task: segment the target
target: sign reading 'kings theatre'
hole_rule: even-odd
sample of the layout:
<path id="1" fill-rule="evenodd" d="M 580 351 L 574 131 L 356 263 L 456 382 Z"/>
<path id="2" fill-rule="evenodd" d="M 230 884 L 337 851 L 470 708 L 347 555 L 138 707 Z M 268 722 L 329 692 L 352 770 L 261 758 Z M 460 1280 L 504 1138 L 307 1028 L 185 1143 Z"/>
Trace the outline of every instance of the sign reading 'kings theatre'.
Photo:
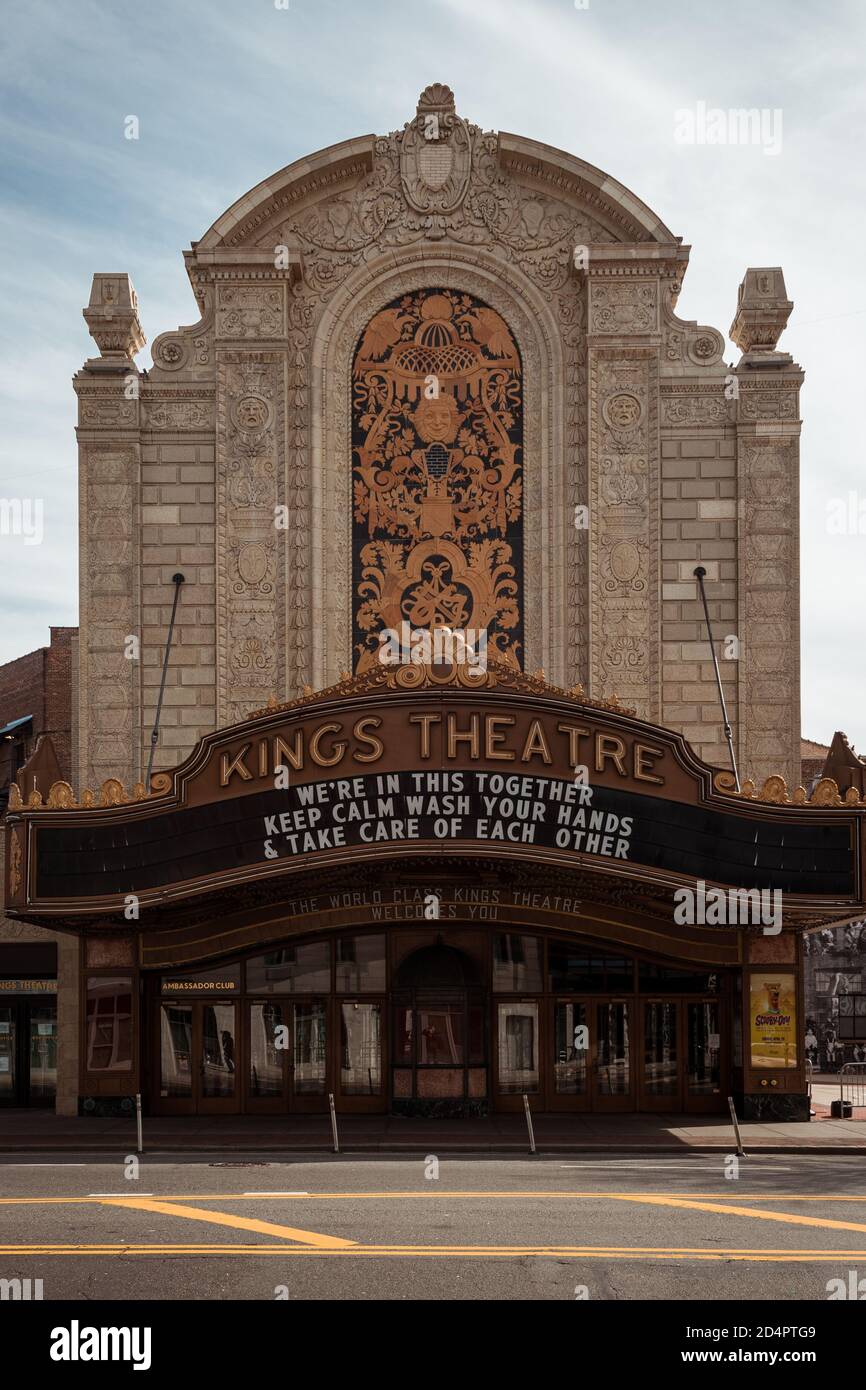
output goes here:
<path id="1" fill-rule="evenodd" d="M 698 760 L 680 736 L 635 719 L 613 701 L 598 706 L 502 666 L 481 671 L 466 667 L 378 670 L 288 705 L 261 711 L 244 724 L 210 735 L 173 774 L 157 774 L 152 795 L 131 801 L 115 794 L 101 798 L 118 804 L 78 806 L 52 793 L 47 806 L 10 812 L 9 905 L 45 915 L 100 905 L 115 911 L 128 895 L 156 902 L 323 864 L 446 854 L 583 867 L 664 884 L 699 879 L 738 887 L 776 889 L 807 902 L 858 899 L 860 815 L 855 810 L 772 806 L 736 799 L 713 790 L 713 770 Z"/>

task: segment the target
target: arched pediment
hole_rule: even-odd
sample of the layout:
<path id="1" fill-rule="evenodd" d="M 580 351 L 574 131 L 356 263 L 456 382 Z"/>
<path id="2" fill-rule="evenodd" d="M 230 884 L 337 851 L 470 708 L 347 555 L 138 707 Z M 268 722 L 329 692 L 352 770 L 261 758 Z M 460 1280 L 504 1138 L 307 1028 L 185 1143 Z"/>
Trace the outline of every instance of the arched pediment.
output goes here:
<path id="1" fill-rule="evenodd" d="M 399 131 L 380 137 L 368 135 L 346 140 L 291 163 L 239 198 L 194 245 L 191 258 L 200 265 L 238 255 L 271 256 L 280 239 L 314 264 L 320 255 L 366 257 L 372 249 L 446 239 L 469 245 L 501 241 L 507 253 L 523 257 L 561 257 L 563 244 L 576 241 L 673 245 L 677 240 L 659 217 L 616 179 L 573 155 L 519 135 L 484 131 L 457 114 L 451 89 L 436 83 L 422 92 L 414 118 Z"/>

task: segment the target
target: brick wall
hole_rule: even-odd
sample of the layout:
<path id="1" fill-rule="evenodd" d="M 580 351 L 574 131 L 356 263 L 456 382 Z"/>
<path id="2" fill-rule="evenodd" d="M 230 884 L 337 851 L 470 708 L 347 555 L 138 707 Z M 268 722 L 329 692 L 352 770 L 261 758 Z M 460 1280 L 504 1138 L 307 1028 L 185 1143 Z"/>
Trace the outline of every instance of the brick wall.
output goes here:
<path id="1" fill-rule="evenodd" d="M 142 447 L 142 549 L 141 553 L 143 724 L 142 735 L 147 753 L 154 719 L 174 593 L 172 577 L 179 570 L 186 578 L 180 596 L 160 722 L 160 734 L 154 769 L 174 767 L 190 753 L 198 740 L 216 724 L 214 444 L 163 442 Z"/>
<path id="2" fill-rule="evenodd" d="M 705 585 L 729 718 L 737 730 L 737 661 L 724 658 L 724 637 L 737 633 L 737 478 L 736 447 L 733 431 L 719 430 L 717 437 L 663 438 L 661 447 L 662 511 L 662 723 L 681 731 L 700 756 L 711 764 L 728 767 L 729 760 L 700 594 L 693 571 L 699 563 L 707 570 Z"/>

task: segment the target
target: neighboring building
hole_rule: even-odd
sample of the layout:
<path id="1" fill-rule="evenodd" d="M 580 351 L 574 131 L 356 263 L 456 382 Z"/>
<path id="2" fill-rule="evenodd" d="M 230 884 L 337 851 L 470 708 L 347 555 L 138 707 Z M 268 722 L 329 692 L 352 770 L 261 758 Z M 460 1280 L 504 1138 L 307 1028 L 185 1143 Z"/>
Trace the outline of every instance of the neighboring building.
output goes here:
<path id="1" fill-rule="evenodd" d="M 145 340 L 128 275 L 96 273 L 85 316 L 100 353 L 77 374 L 81 522 L 79 716 L 71 770 L 43 807 L 10 807 L 8 901 L 16 916 L 86 933 L 82 966 L 81 1069 L 67 1100 L 88 1109 L 127 1103 L 137 1088 L 159 1113 L 321 1109 L 332 1090 L 340 1109 L 445 1111 L 520 1107 L 523 1092 L 549 1108 L 723 1110 L 730 1090 L 750 1115 L 805 1114 L 800 930 L 837 921 L 861 904 L 861 807 L 787 804 L 799 782 L 799 367 L 776 347 L 792 307 L 778 266 L 746 270 L 730 330 L 741 359 L 725 364 L 723 334 L 675 315 L 689 250 L 635 194 L 580 159 L 523 137 L 485 132 L 458 116 L 450 90 L 434 84 L 402 131 L 348 140 L 285 168 L 243 196 L 184 254 L 201 321 L 157 336 L 149 373 L 133 363 Z M 714 876 L 735 889 L 785 890 L 784 933 L 673 919 L 672 892 Z M 404 628 L 417 637 L 451 629 L 485 634 L 489 667 L 378 664 L 379 639 Z M 702 564 L 741 774 L 764 784 L 763 799 L 734 796 L 695 568 Z M 177 573 L 183 575 L 153 780 L 144 784 Z M 573 780 L 585 764 L 591 791 Z"/>
<path id="2" fill-rule="evenodd" d="M 60 1082 L 61 1109 L 76 1110 L 79 943 L 75 934 L 50 932 L 40 926 L 10 919 L 0 911 L 0 1105 L 54 1105 L 58 1086 L 58 1051 L 62 1054 Z M 51 785 L 59 779 L 71 780 L 77 689 L 77 628 L 50 627 L 50 644 L 0 666 L 0 818 L 5 814 L 13 780 L 27 797 L 36 789 L 47 799 Z M 4 836 L 0 856 L 6 854 Z"/>
<path id="3" fill-rule="evenodd" d="M 829 746 L 825 745 L 803 738 L 800 747 L 801 767 L 800 782 L 808 791 L 820 777 L 824 775 L 824 768 L 829 750 Z"/>

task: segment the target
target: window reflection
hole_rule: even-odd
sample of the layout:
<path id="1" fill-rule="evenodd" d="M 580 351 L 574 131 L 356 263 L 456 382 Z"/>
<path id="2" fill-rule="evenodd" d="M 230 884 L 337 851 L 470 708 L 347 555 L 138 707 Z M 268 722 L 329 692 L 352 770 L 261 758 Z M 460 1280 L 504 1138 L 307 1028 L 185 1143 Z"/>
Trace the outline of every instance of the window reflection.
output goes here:
<path id="1" fill-rule="evenodd" d="M 336 992 L 355 993 L 384 992 L 386 985 L 385 938 L 383 934 L 366 934 L 339 938 L 337 942 L 336 969 Z"/>
<path id="2" fill-rule="evenodd" d="M 113 978 L 96 976 L 88 978 L 86 998 L 86 1066 L 89 1071 L 130 1071 L 132 1066 L 132 980 L 130 976 Z"/>

